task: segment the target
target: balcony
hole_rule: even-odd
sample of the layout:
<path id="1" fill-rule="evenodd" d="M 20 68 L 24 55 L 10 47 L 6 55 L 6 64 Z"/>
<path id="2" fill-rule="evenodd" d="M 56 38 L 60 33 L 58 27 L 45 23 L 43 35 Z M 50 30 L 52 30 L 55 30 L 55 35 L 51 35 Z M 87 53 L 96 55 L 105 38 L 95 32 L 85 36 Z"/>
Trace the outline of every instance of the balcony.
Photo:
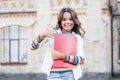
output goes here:
<path id="1" fill-rule="evenodd" d="M 57 14 L 57 13 L 61 8 L 66 7 L 73 7 L 79 14 L 81 11 L 85 12 L 87 8 L 88 2 L 87 4 L 87 0 L 50 0 L 50 5 L 51 13 L 53 14 Z"/>
<path id="2" fill-rule="evenodd" d="M 34 0 L 0 0 L 0 13 L 6 13 L 19 12 L 31 12 L 36 11 Z"/>

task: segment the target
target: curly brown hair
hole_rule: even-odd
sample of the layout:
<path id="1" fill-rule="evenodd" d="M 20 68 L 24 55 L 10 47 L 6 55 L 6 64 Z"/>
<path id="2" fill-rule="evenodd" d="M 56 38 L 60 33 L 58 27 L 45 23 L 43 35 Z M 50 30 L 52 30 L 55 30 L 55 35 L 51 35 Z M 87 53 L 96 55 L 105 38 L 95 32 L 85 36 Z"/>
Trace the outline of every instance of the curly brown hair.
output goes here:
<path id="1" fill-rule="evenodd" d="M 72 8 L 68 7 L 61 9 L 61 11 L 59 13 L 57 22 L 56 29 L 60 28 L 62 30 L 61 22 L 63 18 L 63 16 L 65 12 L 69 12 L 70 13 L 74 23 L 74 26 L 72 30 L 73 31 L 83 37 L 84 37 L 85 31 L 81 26 L 81 22 L 79 20 L 77 16 L 77 14 Z"/>

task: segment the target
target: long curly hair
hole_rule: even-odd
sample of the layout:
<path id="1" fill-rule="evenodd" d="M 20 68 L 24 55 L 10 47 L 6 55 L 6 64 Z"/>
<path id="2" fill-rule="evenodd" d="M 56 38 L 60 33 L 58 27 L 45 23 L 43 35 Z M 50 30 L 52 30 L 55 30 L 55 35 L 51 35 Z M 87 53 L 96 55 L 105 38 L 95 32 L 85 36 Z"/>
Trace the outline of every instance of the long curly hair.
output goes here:
<path id="1" fill-rule="evenodd" d="M 70 13 L 74 23 L 74 26 L 72 30 L 73 31 L 77 34 L 78 34 L 83 37 L 84 37 L 85 31 L 81 26 L 81 22 L 79 20 L 77 16 L 77 14 L 72 8 L 68 7 L 64 8 L 63 7 L 59 13 L 57 20 L 57 22 L 56 29 L 60 28 L 62 30 L 61 22 L 63 18 L 63 16 L 65 12 L 69 12 Z"/>

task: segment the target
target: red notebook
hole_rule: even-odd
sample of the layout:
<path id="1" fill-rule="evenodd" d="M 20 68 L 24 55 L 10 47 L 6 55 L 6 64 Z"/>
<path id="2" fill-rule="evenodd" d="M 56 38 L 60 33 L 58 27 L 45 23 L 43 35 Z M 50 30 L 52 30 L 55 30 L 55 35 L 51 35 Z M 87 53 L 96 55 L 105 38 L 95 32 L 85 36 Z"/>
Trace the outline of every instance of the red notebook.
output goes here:
<path id="1" fill-rule="evenodd" d="M 71 34 L 55 34 L 54 39 L 54 50 L 60 51 L 62 53 L 67 54 L 76 55 L 77 51 L 77 39 L 75 35 Z M 74 68 L 75 66 L 75 65 L 68 63 L 62 60 L 55 60 L 53 63 L 53 68 L 62 68 L 64 67 L 69 68 Z"/>

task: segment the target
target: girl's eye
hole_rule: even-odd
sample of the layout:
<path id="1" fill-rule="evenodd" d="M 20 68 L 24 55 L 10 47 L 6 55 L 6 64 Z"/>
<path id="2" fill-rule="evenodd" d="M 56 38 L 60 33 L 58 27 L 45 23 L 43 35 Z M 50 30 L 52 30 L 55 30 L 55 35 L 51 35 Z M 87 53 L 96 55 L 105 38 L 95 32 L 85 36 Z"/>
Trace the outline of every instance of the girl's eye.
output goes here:
<path id="1" fill-rule="evenodd" d="M 62 20 L 64 21 L 68 19 L 63 18 Z M 69 20 L 73 20 L 71 17 Z"/>
<path id="2" fill-rule="evenodd" d="M 73 20 L 71 17 L 69 20 Z"/>
<path id="3" fill-rule="evenodd" d="M 67 19 L 64 18 L 61 20 L 65 21 Z"/>

